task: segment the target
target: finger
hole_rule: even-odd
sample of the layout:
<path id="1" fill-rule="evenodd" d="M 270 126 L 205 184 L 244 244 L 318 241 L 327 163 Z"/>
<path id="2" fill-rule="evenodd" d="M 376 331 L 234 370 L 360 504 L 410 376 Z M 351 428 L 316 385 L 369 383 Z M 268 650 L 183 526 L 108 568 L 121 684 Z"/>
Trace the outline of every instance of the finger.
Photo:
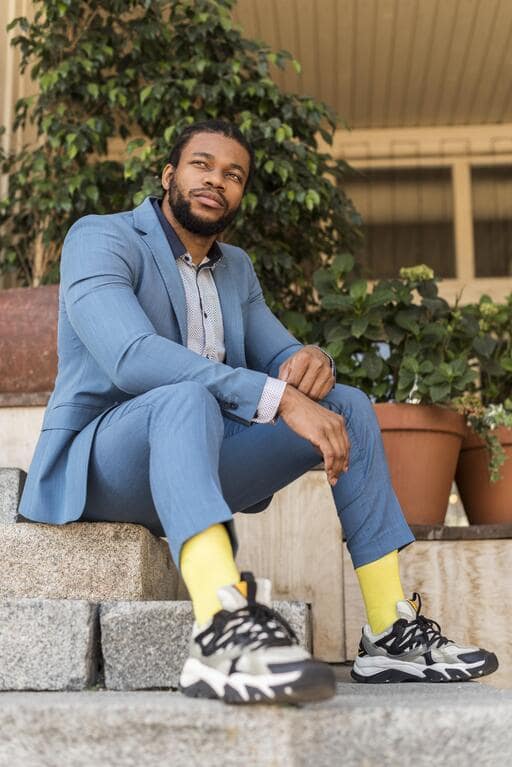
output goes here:
<path id="1" fill-rule="evenodd" d="M 331 391 L 334 381 L 334 379 L 330 371 L 329 371 L 323 376 L 318 377 L 316 383 L 311 389 L 308 396 L 313 400 L 318 401 L 324 398 Z"/>
<path id="2" fill-rule="evenodd" d="M 337 423 L 332 432 L 331 441 L 334 447 L 336 456 L 334 470 L 337 479 L 343 473 L 346 462 L 346 446 L 341 429 L 339 429 Z"/>
<path id="3" fill-rule="evenodd" d="M 291 362 L 287 361 L 281 365 L 279 369 L 278 380 L 288 381 L 289 374 L 290 368 L 290 363 Z"/>
<path id="4" fill-rule="evenodd" d="M 299 388 L 301 382 L 307 370 L 308 366 L 308 360 L 304 357 L 300 357 L 297 355 L 293 360 L 290 365 L 291 369 L 287 380 L 292 386 Z"/>
<path id="5" fill-rule="evenodd" d="M 343 471 L 345 472 L 348 471 L 350 464 L 350 457 L 351 445 L 349 436 L 343 418 L 341 432 L 344 441 L 346 458 L 345 458 Z"/>
<path id="6" fill-rule="evenodd" d="M 324 460 L 324 464 L 328 481 L 331 485 L 335 485 L 342 471 L 344 456 L 344 444 L 341 438 L 340 429 L 333 427 L 332 421 L 326 428 L 324 439 L 325 443 L 324 451 L 329 460 Z"/>
<path id="7" fill-rule="evenodd" d="M 330 484 L 334 485 L 337 479 L 334 471 L 335 451 L 330 441 L 327 437 L 324 437 L 320 444 L 324 462 L 324 466 L 327 478 Z"/>
<path id="8" fill-rule="evenodd" d="M 299 391 L 310 397 L 311 390 L 317 385 L 318 376 L 321 372 L 321 366 L 314 362 L 309 365 L 298 387 Z"/>

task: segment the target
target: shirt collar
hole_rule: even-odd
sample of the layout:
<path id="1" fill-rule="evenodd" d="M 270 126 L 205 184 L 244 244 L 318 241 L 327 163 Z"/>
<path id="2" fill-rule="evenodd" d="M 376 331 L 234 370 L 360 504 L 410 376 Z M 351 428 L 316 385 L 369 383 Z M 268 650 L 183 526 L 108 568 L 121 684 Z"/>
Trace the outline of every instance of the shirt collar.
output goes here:
<path id="1" fill-rule="evenodd" d="M 177 259 L 183 256 L 187 253 L 187 249 L 172 226 L 163 213 L 161 209 L 161 199 L 155 197 L 151 197 L 151 201 L 174 256 Z M 214 241 L 207 254 L 208 262 L 203 264 L 203 266 L 213 267 L 223 254 L 218 242 Z"/>

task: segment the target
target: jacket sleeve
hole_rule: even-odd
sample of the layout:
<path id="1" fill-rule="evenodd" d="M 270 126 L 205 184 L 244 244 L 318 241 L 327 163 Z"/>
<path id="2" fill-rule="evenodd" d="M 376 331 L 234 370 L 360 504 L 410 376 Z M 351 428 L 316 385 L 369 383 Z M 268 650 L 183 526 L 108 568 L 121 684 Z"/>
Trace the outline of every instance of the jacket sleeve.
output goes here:
<path id="1" fill-rule="evenodd" d="M 250 266 L 249 304 L 247 314 L 245 342 L 246 357 L 249 368 L 264 372 L 273 377 L 277 377 L 280 365 L 294 353 L 303 348 L 303 344 L 298 341 L 285 327 L 271 311 L 265 301 L 260 283 L 248 254 L 245 254 Z"/>
<path id="2" fill-rule="evenodd" d="M 242 368 L 235 368 L 203 357 L 185 347 L 158 334 L 139 302 L 135 293 L 137 279 L 135 265 L 131 262 L 127 237 L 117 224 L 106 230 L 104 222 L 100 228 L 96 219 L 86 217 L 73 225 L 65 238 L 61 262 L 61 290 L 70 323 L 84 345 L 113 383 L 121 390 L 135 396 L 158 386 L 186 381 L 195 381 L 204 385 L 215 397 L 226 414 L 249 424 L 257 408 L 267 377 L 264 372 Z"/>

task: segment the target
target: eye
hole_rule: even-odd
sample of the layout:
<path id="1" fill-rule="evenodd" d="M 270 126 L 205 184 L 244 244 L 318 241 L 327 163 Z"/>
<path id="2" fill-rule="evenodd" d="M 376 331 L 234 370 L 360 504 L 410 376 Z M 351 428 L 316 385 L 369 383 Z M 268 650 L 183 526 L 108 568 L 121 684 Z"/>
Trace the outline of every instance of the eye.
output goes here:
<path id="1" fill-rule="evenodd" d="M 228 175 L 235 179 L 238 183 L 241 183 L 241 178 L 238 174 L 234 173 L 228 173 Z"/>
<path id="2" fill-rule="evenodd" d="M 202 166 L 206 166 L 207 165 L 205 161 L 203 160 L 194 160 L 193 162 L 192 160 L 192 164 L 197 164 Z"/>

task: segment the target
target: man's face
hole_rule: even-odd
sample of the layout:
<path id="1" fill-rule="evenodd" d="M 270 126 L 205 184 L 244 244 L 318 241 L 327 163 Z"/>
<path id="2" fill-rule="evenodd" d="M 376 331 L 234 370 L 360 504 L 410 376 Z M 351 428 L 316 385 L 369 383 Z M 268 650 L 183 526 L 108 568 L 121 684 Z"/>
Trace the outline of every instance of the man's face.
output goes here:
<path id="1" fill-rule="evenodd" d="M 171 210 L 178 222 L 186 229 L 196 234 L 210 236 L 222 232 L 233 220 L 238 212 L 249 171 L 250 159 L 247 151 L 235 140 L 216 133 L 200 133 L 193 135 L 182 151 L 177 168 L 167 165 L 164 169 L 162 179 L 163 185 L 169 192 L 168 199 Z"/>

